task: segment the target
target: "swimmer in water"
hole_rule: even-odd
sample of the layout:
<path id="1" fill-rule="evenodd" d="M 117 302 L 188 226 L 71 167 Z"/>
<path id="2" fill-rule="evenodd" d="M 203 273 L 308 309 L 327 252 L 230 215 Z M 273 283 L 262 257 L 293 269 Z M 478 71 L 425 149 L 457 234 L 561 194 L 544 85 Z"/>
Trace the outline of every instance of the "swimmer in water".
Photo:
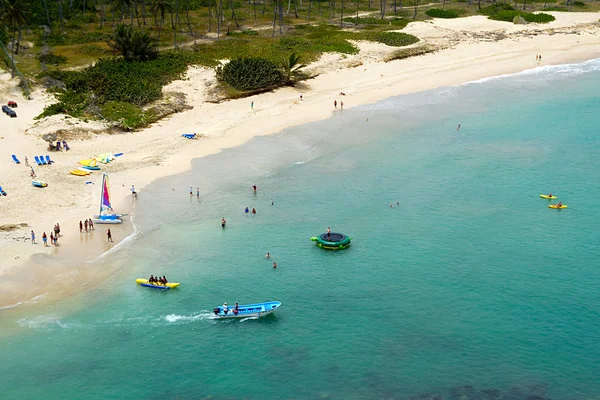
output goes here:
<path id="1" fill-rule="evenodd" d="M 393 208 L 393 204 L 390 204 L 390 208 Z"/>
<path id="2" fill-rule="evenodd" d="M 459 123 L 456 129 L 457 130 L 459 130 L 461 126 Z"/>
<path id="3" fill-rule="evenodd" d="M 254 214 L 256 214 L 256 210 L 254 207 L 252 210 L 253 215 Z"/>
<path id="4" fill-rule="evenodd" d="M 398 202 L 397 200 L 396 205 L 399 205 L 399 201 Z"/>
<path id="5" fill-rule="evenodd" d="M 226 223 L 226 219 L 223 217 L 221 221 L 222 228 L 225 228 Z"/>
<path id="6" fill-rule="evenodd" d="M 277 268 L 277 264 L 274 260 L 273 264 L 273 268 L 276 269 Z"/>
<path id="7" fill-rule="evenodd" d="M 249 208 L 247 207 L 245 207 L 245 211 L 244 209 L 245 213 L 247 213 L 249 212 Z"/>
<path id="8" fill-rule="evenodd" d="M 271 257 L 269 252 L 267 252 L 265 256 L 266 259 L 269 259 Z"/>
<path id="9" fill-rule="evenodd" d="M 274 202 L 272 198 L 271 201 L 271 205 L 274 205 Z"/>

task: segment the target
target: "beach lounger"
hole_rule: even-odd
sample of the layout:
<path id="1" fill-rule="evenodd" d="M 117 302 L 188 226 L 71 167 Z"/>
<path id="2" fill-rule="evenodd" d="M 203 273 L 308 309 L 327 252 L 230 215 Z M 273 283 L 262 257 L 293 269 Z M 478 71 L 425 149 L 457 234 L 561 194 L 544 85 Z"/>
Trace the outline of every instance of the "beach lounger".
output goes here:
<path id="1" fill-rule="evenodd" d="M 43 156 L 39 156 L 39 158 L 42 166 L 43 165 L 47 165 L 47 164 Z"/>
<path id="2" fill-rule="evenodd" d="M 17 164 L 20 164 L 20 162 L 17 158 L 16 155 L 13 154 L 12 157 L 13 161 Z"/>
<path id="3" fill-rule="evenodd" d="M 182 134 L 182 137 L 189 139 L 191 139 L 195 138 L 196 134 L 197 133 L 192 133 L 194 134 Z"/>
<path id="4" fill-rule="evenodd" d="M 39 161 L 39 157 L 38 156 L 34 156 L 34 159 L 37 165 L 42 165 L 40 159 Z"/>
<path id="5" fill-rule="evenodd" d="M 49 155 L 47 155 L 46 154 L 45 159 L 48 165 L 52 164 L 54 161 L 51 160 Z"/>
<path id="6" fill-rule="evenodd" d="M 4 196 L 8 195 L 6 193 L 2 188 L 1 186 L 0 189 L 0 195 Z"/>

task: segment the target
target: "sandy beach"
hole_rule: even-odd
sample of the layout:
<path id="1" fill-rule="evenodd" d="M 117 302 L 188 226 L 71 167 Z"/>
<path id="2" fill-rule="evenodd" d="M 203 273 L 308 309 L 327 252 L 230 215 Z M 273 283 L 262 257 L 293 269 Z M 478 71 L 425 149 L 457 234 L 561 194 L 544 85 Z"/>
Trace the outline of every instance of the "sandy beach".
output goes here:
<path id="1" fill-rule="evenodd" d="M 129 219 L 123 226 L 111 227 L 116 243 L 106 243 L 106 226 L 97 226 L 93 233 L 79 233 L 78 223 L 96 212 L 99 201 L 101 173 L 96 172 L 86 177 L 71 176 L 68 171 L 76 168 L 79 160 L 108 152 L 125 154 L 102 168 L 110 175 L 112 195 L 116 212 L 132 213 L 135 203 L 128 190 L 133 183 L 139 190 L 139 201 L 144 201 L 144 186 L 159 178 L 188 170 L 191 160 L 242 144 L 255 136 L 272 134 L 288 127 L 326 118 L 334 112 L 333 101 L 344 102 L 344 112 L 351 112 L 352 108 L 394 96 L 552 65 L 583 61 L 600 57 L 600 13 L 552 13 L 557 20 L 545 25 L 518 25 L 490 20 L 482 16 L 411 23 L 402 31 L 415 35 L 422 40 L 414 46 L 432 45 L 440 51 L 408 59 L 385 62 L 385 58 L 398 49 L 379 44 L 359 42 L 360 53 L 354 56 L 328 54 L 306 68 L 317 76 L 298 85 L 247 98 L 219 103 L 207 102 L 216 83 L 214 71 L 203 68 L 190 68 L 186 80 L 173 82 L 163 92 L 183 92 L 192 109 L 171 116 L 139 132 L 125 133 L 113 132 L 102 123 L 80 121 L 64 116 L 55 116 L 42 120 L 33 120 L 52 99 L 41 91 L 34 92 L 31 100 L 25 100 L 7 72 L 0 76 L 0 89 L 5 101 L 14 100 L 19 103 L 18 118 L 4 118 L 0 141 L 0 185 L 9 195 L 0 198 L 0 247 L 3 260 L 0 266 L 0 308 L 21 303 L 33 298 L 44 299 L 60 298 L 90 286 L 89 282 L 110 273 L 110 268 L 84 268 L 87 261 L 96 259 L 134 231 Z M 43 189 L 32 187 L 29 176 L 30 168 L 24 165 L 25 155 L 33 165 L 33 156 L 50 154 L 55 163 L 49 166 L 35 166 L 36 176 L 50 185 Z M 71 151 L 49 153 L 41 135 L 53 132 L 68 141 Z M 44 231 L 49 235 L 55 223 L 61 224 L 60 247 L 44 247 L 41 238 Z M 185 140 L 181 133 L 195 133 L 203 136 L 196 140 Z M 189 196 L 187 187 L 175 188 L 174 195 Z M 38 244 L 31 244 L 29 230 L 35 230 Z M 20 166 L 11 161 L 12 153 L 21 160 Z M 189 182 L 199 188 L 202 196 L 202 182 Z M 538 54 L 542 54 L 542 63 L 535 60 Z M 20 225 L 10 231 L 7 225 Z"/>

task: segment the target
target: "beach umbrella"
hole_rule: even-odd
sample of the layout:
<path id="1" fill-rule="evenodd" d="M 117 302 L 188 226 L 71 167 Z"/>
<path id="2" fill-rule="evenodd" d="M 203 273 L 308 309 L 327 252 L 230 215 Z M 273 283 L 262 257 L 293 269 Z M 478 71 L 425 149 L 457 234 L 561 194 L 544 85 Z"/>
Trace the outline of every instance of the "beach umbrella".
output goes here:
<path id="1" fill-rule="evenodd" d="M 47 133 L 49 134 L 44 134 L 42 137 L 43 140 L 47 142 L 53 142 L 57 141 L 57 136 L 53 133 Z"/>

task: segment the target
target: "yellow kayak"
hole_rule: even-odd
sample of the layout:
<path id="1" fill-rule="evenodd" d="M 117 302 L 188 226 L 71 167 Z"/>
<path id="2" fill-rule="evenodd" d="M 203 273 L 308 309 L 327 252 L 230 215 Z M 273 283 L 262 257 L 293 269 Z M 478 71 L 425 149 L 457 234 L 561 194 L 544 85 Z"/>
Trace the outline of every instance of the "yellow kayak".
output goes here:
<path id="1" fill-rule="evenodd" d="M 85 176 L 89 174 L 81 170 L 75 169 L 77 170 L 72 170 L 71 169 L 70 174 L 78 176 Z"/>
<path id="2" fill-rule="evenodd" d="M 569 207 L 567 205 L 563 205 L 559 206 L 556 204 L 552 204 L 548 205 L 549 208 L 556 209 L 565 209 Z"/>
<path id="3" fill-rule="evenodd" d="M 172 289 L 177 287 L 181 284 L 180 283 L 172 282 L 170 282 L 165 285 L 164 285 L 157 283 L 149 283 L 148 279 L 138 278 L 140 279 L 136 279 L 136 283 L 143 285 L 141 286 L 149 287 L 157 289 Z"/>
<path id="4" fill-rule="evenodd" d="M 557 199 L 557 197 L 555 196 L 550 196 L 542 194 L 540 194 L 540 197 L 546 199 Z"/>

